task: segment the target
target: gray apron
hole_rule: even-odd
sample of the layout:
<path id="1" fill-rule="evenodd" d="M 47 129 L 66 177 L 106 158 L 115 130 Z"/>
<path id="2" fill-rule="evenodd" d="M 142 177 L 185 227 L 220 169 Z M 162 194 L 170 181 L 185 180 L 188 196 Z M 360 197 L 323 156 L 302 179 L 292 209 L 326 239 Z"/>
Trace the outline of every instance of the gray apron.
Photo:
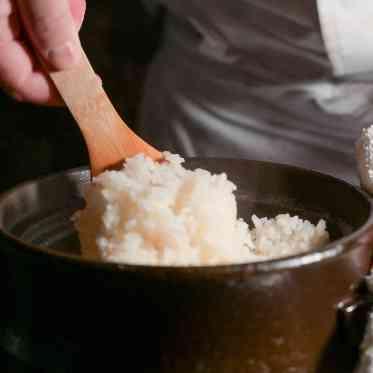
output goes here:
<path id="1" fill-rule="evenodd" d="M 362 72 L 349 75 L 337 75 L 328 55 L 321 30 L 317 4 L 315 0 L 231 0 L 171 0 L 164 2 L 168 11 L 163 41 L 149 69 L 139 121 L 139 133 L 159 148 L 190 156 L 234 157 L 266 160 L 296 165 L 318 170 L 357 183 L 357 174 L 355 170 L 354 143 L 362 128 L 373 122 L 373 74 Z"/>

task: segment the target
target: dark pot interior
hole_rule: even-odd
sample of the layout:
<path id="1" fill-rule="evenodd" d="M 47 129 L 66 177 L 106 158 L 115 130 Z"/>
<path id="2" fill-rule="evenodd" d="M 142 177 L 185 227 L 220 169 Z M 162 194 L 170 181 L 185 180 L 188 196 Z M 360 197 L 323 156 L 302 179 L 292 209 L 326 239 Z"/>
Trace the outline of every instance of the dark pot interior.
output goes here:
<path id="1" fill-rule="evenodd" d="M 188 167 L 203 167 L 215 172 L 225 172 L 238 186 L 239 215 L 247 219 L 253 214 L 271 216 L 283 212 L 295 213 L 314 222 L 321 218 L 326 219 L 333 242 L 317 252 L 268 262 L 206 268 L 159 268 L 90 262 L 79 257 L 79 245 L 69 217 L 82 203 L 80 195 L 81 185 L 89 180 L 88 170 L 75 170 L 19 186 L 3 196 L 0 201 L 0 225 L 1 231 L 0 262 L 2 306 L 1 313 L 0 343 L 8 350 L 38 366 L 61 372 L 80 371 L 100 367 L 110 372 L 119 363 L 125 371 L 195 373 L 200 372 L 351 372 L 356 350 L 346 343 L 338 329 L 336 309 L 339 303 L 349 297 L 369 268 L 372 239 L 372 206 L 365 194 L 344 182 L 307 170 L 262 162 L 239 160 L 193 159 L 188 161 Z"/>

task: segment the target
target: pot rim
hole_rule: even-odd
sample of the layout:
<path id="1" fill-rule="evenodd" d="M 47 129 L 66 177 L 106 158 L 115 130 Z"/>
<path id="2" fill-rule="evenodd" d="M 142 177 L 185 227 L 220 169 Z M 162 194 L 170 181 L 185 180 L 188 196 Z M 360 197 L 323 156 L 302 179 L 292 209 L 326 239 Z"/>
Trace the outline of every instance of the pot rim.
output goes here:
<path id="1" fill-rule="evenodd" d="M 12 248 L 25 254 L 38 255 L 48 260 L 63 261 L 75 265 L 113 272 L 163 273 L 171 273 L 191 275 L 195 274 L 206 275 L 213 274 L 217 275 L 241 272 L 250 273 L 261 273 L 294 268 L 329 260 L 339 255 L 345 254 L 359 246 L 368 244 L 366 240 L 360 243 L 359 238 L 369 236 L 368 241 L 373 241 L 373 199 L 364 191 L 346 181 L 337 178 L 331 175 L 325 174 L 315 170 L 287 164 L 249 159 L 225 158 L 219 158 L 219 161 L 232 161 L 236 160 L 259 163 L 281 168 L 291 169 L 297 172 L 312 174 L 319 178 L 328 179 L 343 185 L 363 197 L 369 204 L 369 217 L 362 226 L 350 234 L 333 241 L 319 249 L 304 253 L 256 262 L 223 264 L 198 266 L 168 266 L 142 265 L 100 261 L 95 259 L 86 258 L 73 254 L 65 253 L 41 246 L 28 244 L 22 241 L 14 235 L 4 229 L 2 222 L 0 220 L 0 235 Z M 0 194 L 0 208 L 7 198 L 21 188 L 40 182 L 46 182 L 50 179 L 69 174 L 89 172 L 89 166 L 81 166 L 57 172 L 31 180 L 25 181 L 16 185 Z M 187 161 L 212 160 L 217 158 L 207 158 L 194 157 L 185 159 Z"/>

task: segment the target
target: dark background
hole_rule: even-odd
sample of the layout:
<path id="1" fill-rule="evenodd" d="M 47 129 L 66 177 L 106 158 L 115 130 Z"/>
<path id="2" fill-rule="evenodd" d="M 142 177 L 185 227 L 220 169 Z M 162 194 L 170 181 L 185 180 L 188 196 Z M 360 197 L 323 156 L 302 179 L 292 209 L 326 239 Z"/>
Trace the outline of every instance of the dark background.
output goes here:
<path id="1" fill-rule="evenodd" d="M 122 117 L 134 128 L 136 127 L 136 117 L 147 65 L 159 42 L 161 33 L 162 15 L 161 9 L 156 15 L 149 16 L 138 0 L 126 1 L 100 1 L 88 0 L 86 17 L 81 32 L 82 43 L 95 69 L 103 80 L 105 88 Z M 56 108 L 38 107 L 28 104 L 15 102 L 0 92 L 0 158 L 2 162 L 3 172 L 0 181 L 0 192 L 22 181 L 35 178 L 57 171 L 88 164 L 88 159 L 84 144 L 78 128 L 65 108 Z"/>

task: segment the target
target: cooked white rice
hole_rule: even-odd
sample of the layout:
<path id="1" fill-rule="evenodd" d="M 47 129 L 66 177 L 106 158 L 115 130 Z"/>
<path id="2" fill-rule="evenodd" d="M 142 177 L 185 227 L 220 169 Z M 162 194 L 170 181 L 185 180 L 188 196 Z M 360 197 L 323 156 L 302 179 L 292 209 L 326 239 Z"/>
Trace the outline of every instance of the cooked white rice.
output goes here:
<path id="1" fill-rule="evenodd" d="M 272 219 L 252 217 L 254 228 L 250 231 L 247 223 L 237 217 L 237 205 L 234 193 L 236 186 L 228 180 L 226 174 L 214 175 L 204 169 L 188 170 L 182 166 L 183 159 L 177 155 L 164 152 L 166 162 L 157 163 L 141 154 L 127 160 L 125 167 L 119 171 L 106 171 L 94 179 L 92 184 L 87 185 L 84 194 L 86 202 L 85 209 L 77 213 L 74 220 L 78 231 L 83 255 L 108 261 L 152 265 L 210 265 L 249 262 L 290 255 L 319 247 L 327 242 L 329 238 L 324 221 L 320 221 L 316 226 L 305 220 L 286 214 L 280 215 Z"/>
<path id="2" fill-rule="evenodd" d="M 288 214 L 281 214 L 271 219 L 265 217 L 261 219 L 253 215 L 252 218 L 255 228 L 251 230 L 251 236 L 254 243 L 254 250 L 257 255 L 266 258 L 271 258 L 288 256 L 314 249 L 326 244 L 329 240 L 329 235 L 326 229 L 326 224 L 324 220 L 320 220 L 316 226 L 307 220 L 303 220 L 297 216 L 291 216 Z"/>

